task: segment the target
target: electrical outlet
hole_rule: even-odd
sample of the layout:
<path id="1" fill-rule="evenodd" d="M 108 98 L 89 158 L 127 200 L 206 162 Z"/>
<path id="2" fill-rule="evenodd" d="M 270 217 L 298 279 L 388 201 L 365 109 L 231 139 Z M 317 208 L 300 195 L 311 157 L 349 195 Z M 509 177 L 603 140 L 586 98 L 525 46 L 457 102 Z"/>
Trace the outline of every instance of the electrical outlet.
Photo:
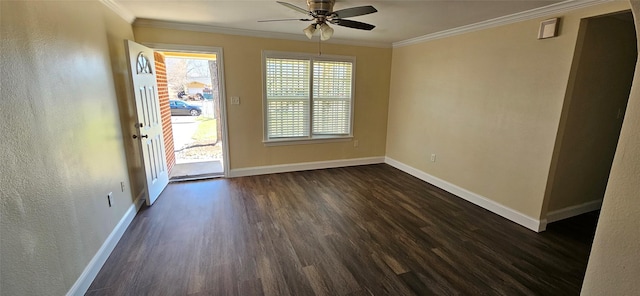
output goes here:
<path id="1" fill-rule="evenodd" d="M 435 162 L 436 160 L 436 154 L 431 154 L 431 159 L 430 157 L 431 162 Z"/>
<path id="2" fill-rule="evenodd" d="M 353 146 L 357 148 L 358 146 L 359 148 L 359 139 L 358 141 L 357 139 L 353 141 Z"/>
<path id="3" fill-rule="evenodd" d="M 107 196 L 108 203 L 109 207 L 112 207 L 111 199 L 112 195 L 112 192 L 109 192 Z"/>
<path id="4" fill-rule="evenodd" d="M 240 98 L 236 96 L 232 96 L 231 99 L 231 104 L 234 105 L 239 105 L 240 103 Z"/>

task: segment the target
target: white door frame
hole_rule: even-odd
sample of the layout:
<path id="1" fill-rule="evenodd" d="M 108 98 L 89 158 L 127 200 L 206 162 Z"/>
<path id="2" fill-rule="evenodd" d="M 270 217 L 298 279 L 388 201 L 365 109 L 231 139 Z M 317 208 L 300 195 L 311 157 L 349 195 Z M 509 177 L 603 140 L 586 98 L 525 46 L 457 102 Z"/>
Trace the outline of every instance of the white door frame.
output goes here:
<path id="1" fill-rule="evenodd" d="M 227 178 L 229 173 L 229 154 L 228 139 L 227 116 L 225 84 L 224 66 L 223 47 L 196 46 L 192 45 L 167 44 L 159 43 L 148 43 L 142 42 L 141 44 L 159 52 L 165 51 L 172 52 L 194 53 L 203 54 L 216 54 L 219 59 L 220 63 L 217 63 L 220 101 L 220 114 L 221 118 L 220 121 L 222 125 L 222 141 L 224 177 Z"/>

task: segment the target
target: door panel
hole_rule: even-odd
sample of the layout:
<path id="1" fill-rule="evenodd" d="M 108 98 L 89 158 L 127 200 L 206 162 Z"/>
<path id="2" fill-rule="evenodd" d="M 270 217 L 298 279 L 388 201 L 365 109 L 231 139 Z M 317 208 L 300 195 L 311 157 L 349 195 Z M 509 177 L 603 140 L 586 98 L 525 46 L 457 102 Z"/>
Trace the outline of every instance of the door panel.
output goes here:
<path id="1" fill-rule="evenodd" d="M 167 169 L 161 120 L 159 99 L 157 91 L 157 83 L 155 74 L 153 50 L 131 41 L 127 40 L 125 44 L 131 69 L 131 79 L 134 91 L 138 121 L 137 127 L 139 134 L 133 137 L 140 140 L 141 153 L 142 153 L 146 177 L 147 191 L 147 205 L 152 205 L 167 185 L 169 178 Z"/>

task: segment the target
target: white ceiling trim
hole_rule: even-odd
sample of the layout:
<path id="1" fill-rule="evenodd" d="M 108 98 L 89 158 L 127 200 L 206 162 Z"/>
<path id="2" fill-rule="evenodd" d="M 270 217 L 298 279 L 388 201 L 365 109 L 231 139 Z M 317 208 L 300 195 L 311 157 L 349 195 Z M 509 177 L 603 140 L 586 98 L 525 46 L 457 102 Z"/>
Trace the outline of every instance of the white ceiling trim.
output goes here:
<path id="1" fill-rule="evenodd" d="M 130 24 L 133 23 L 136 18 L 131 12 L 112 0 L 98 0 Z"/>
<path id="2" fill-rule="evenodd" d="M 571 11 L 603 3 L 612 1 L 614 0 L 570 0 L 539 8 L 513 14 L 484 21 L 447 30 L 425 35 L 418 37 L 392 43 L 393 48 L 402 47 L 434 40 L 480 30 L 533 19 Z"/>
<path id="3" fill-rule="evenodd" d="M 136 19 L 133 25 L 136 27 L 144 27 L 168 29 L 213 33 L 232 35 L 248 36 L 253 37 L 290 40 L 312 42 L 316 43 L 316 40 L 312 41 L 308 39 L 302 34 L 296 34 L 269 32 L 263 31 L 242 29 L 218 27 L 214 26 L 197 24 L 163 21 L 147 19 Z M 391 43 L 366 41 L 346 40 L 333 38 L 327 41 L 321 41 L 324 43 L 339 44 L 370 47 L 387 48 L 391 47 Z"/>

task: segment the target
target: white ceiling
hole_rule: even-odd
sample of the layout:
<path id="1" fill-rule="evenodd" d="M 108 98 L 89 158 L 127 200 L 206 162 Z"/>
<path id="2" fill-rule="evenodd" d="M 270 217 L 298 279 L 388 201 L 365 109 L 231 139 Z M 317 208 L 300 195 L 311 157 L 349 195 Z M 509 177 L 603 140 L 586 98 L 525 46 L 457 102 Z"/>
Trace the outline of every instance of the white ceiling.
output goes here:
<path id="1" fill-rule="evenodd" d="M 356 6 L 373 5 L 379 12 L 349 19 L 373 24 L 377 26 L 371 32 L 332 25 L 335 30 L 333 39 L 339 39 L 357 42 L 373 42 L 383 44 L 388 44 L 460 27 L 555 4 L 563 1 L 557 0 L 426 0 L 412 0 L 408 1 L 390 0 L 383 1 L 337 0 L 333 11 Z M 179 1 L 157 0 L 110 0 L 139 19 L 146 19 L 212 26 L 211 27 L 295 34 L 303 37 L 302 31 L 310 22 L 293 21 L 258 23 L 257 20 L 291 18 L 304 18 L 304 15 L 270 0 L 247 1 L 243 0 L 226 1 L 220 0 Z M 282 0 L 300 7 L 306 8 L 306 0 Z"/>

